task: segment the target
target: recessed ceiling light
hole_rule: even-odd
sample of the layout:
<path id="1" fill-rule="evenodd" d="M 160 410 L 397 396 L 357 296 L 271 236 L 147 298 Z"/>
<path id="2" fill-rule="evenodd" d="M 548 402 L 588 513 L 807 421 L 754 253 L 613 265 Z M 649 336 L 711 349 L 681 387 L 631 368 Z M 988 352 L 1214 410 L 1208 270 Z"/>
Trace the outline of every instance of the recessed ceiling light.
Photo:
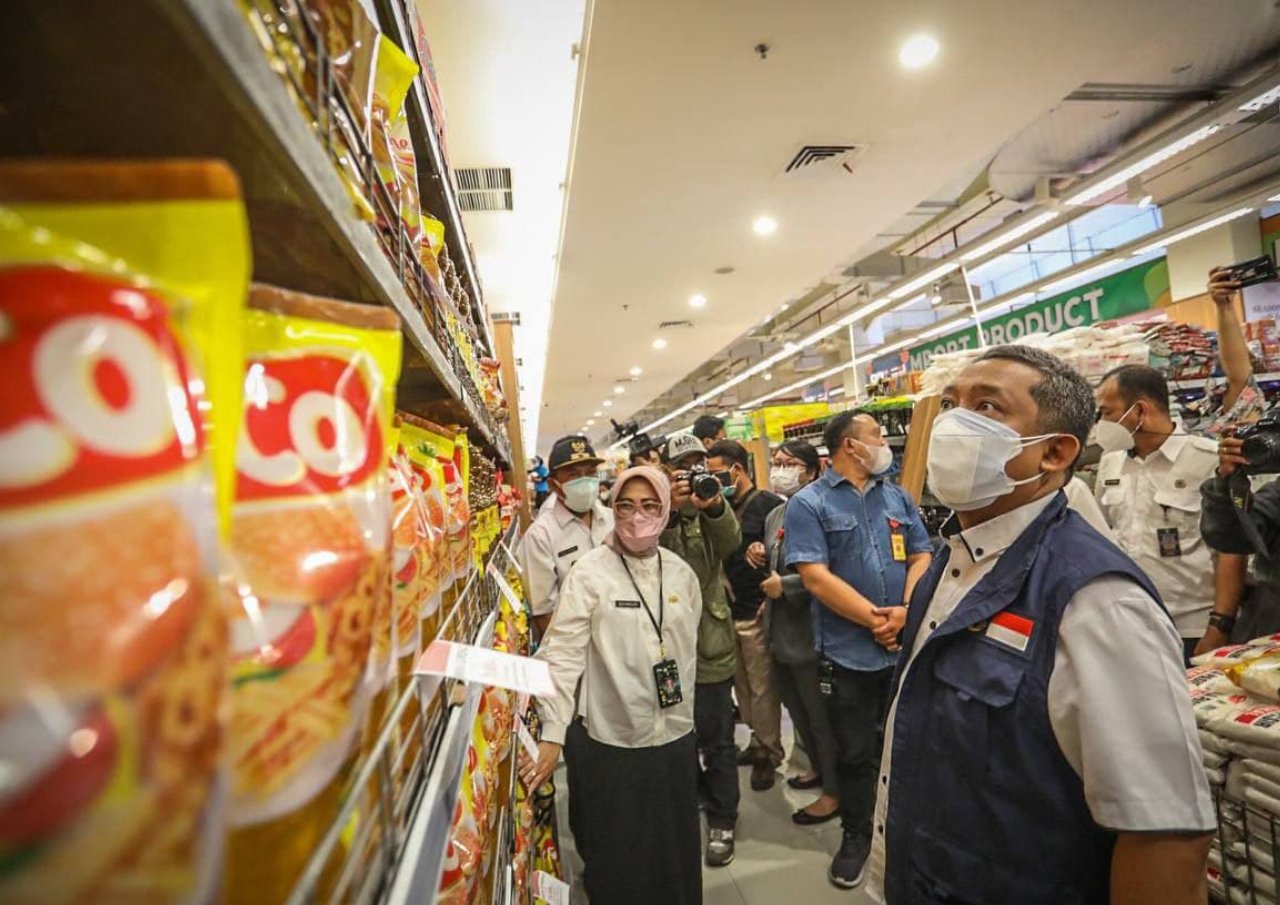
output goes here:
<path id="1" fill-rule="evenodd" d="M 587 424 L 588 427 L 592 426 L 596 423 L 594 419 L 588 419 Z"/>
<path id="2" fill-rule="evenodd" d="M 593 417 L 597 418 L 602 417 L 603 414 L 602 411 L 596 410 L 598 411 L 593 412 Z"/>
<path id="3" fill-rule="evenodd" d="M 622 385 L 615 385 L 613 388 L 613 394 L 620 395 L 625 393 L 625 387 Z"/>
<path id="4" fill-rule="evenodd" d="M 667 340 L 661 337 L 658 337 L 652 341 L 651 345 L 654 350 L 661 350 L 667 348 Z"/>
<path id="5" fill-rule="evenodd" d="M 699 293 L 691 296 L 688 301 L 690 306 L 694 308 L 700 308 L 705 307 L 707 303 L 707 299 L 705 295 Z"/>
<path id="6" fill-rule="evenodd" d="M 606 408 L 610 407 L 614 404 L 612 400 L 607 399 L 602 402 L 602 406 Z"/>
<path id="7" fill-rule="evenodd" d="M 931 63 L 936 57 L 940 48 L 938 41 L 930 35 L 921 34 L 913 36 L 906 41 L 900 50 L 899 57 L 900 64 L 904 67 L 910 69 L 919 69 Z"/>
<path id="8" fill-rule="evenodd" d="M 638 377 L 643 373 L 643 369 L 638 366 L 633 366 L 629 371 L 630 376 L 634 377 Z"/>
<path id="9" fill-rule="evenodd" d="M 780 307 L 780 311 L 787 311 L 790 307 L 790 302 L 784 302 Z"/>
<path id="10" fill-rule="evenodd" d="M 755 233 L 760 236 L 769 236 L 776 232 L 778 225 L 777 221 L 772 217 L 767 215 L 763 215 L 756 218 L 752 224 L 752 228 Z"/>
<path id="11" fill-rule="evenodd" d="M 767 382 L 772 380 L 772 376 L 771 372 L 765 372 L 763 375 L 763 380 Z"/>

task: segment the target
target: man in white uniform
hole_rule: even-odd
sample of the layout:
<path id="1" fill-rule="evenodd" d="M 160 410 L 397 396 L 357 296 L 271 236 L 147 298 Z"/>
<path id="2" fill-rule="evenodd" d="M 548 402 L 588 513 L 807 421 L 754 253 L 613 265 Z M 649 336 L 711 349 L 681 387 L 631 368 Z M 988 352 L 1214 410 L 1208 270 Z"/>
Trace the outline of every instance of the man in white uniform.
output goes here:
<path id="1" fill-rule="evenodd" d="M 881 904 L 1109 902 L 1113 905 L 1201 905 L 1206 900 L 1205 865 L 1215 817 L 1187 692 L 1178 635 L 1150 583 L 1132 561 L 1067 507 L 1061 488 L 1091 430 L 1093 394 L 1080 374 L 1044 351 L 1007 345 L 989 350 L 944 392 L 943 412 L 934 424 L 928 459 L 930 489 L 957 514 L 943 530 L 947 542 L 918 586 L 909 608 L 879 776 L 868 892 Z"/>
<path id="2" fill-rule="evenodd" d="M 1130 365 L 1116 369 L 1105 377 L 1096 392 L 1099 418 L 1094 435 L 1103 450 L 1094 491 L 1120 546 L 1153 581 L 1181 636 L 1187 661 L 1206 630 L 1215 600 L 1215 573 L 1218 565 L 1200 533 L 1201 500 L 1198 488 L 1213 476 L 1218 463 L 1216 444 L 1211 440 L 1180 433 L 1170 414 L 1168 386 L 1162 374 L 1151 367 Z"/>
<path id="3" fill-rule="evenodd" d="M 554 612 L 560 589 L 571 568 L 585 554 L 600 544 L 613 528 L 613 512 L 599 499 L 597 471 L 601 462 L 587 438 L 582 436 L 567 436 L 556 441 L 548 458 L 549 477 L 554 503 L 542 509 L 522 541 L 521 556 L 526 586 L 538 635 L 544 634 Z"/>

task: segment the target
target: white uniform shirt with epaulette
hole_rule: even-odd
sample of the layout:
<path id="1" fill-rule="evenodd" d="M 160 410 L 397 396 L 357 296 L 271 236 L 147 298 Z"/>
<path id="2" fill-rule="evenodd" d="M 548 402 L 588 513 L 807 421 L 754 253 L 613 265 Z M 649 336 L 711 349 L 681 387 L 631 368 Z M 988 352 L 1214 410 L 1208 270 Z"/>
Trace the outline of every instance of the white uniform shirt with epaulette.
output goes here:
<path id="1" fill-rule="evenodd" d="M 534 615 L 547 615 L 554 612 L 560 589 L 570 570 L 581 557 L 600 545 L 614 527 L 613 510 L 598 501 L 593 504 L 591 526 L 587 524 L 556 498 L 553 504 L 542 509 L 524 537 L 521 546 L 521 559 L 524 570 L 524 581 Z"/>
<path id="2" fill-rule="evenodd" d="M 1104 454 L 1099 464 L 1094 493 L 1114 531 L 1117 543 L 1146 573 L 1155 585 L 1183 638 L 1199 638 L 1204 634 L 1215 593 L 1212 553 L 1201 537 L 1199 525 L 1201 506 L 1200 485 L 1214 474 L 1218 461 L 1216 444 L 1210 439 L 1175 433 L 1145 459 L 1121 450 Z"/>

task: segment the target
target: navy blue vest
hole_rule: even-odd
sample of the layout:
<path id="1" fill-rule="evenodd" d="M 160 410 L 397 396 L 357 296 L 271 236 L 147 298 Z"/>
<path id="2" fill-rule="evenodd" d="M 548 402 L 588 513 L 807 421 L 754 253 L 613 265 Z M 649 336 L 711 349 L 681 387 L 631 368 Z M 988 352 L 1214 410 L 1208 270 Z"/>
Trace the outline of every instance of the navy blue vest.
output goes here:
<path id="1" fill-rule="evenodd" d="M 1116 837 L 1093 822 L 1084 797 L 1082 782 L 1060 751 L 1049 718 L 1047 696 L 1062 615 L 1075 592 L 1104 574 L 1128 577 L 1159 602 L 1159 595 L 1139 567 L 1067 507 L 1061 492 L 923 645 L 903 680 L 904 656 L 892 683 L 899 696 L 892 738 L 891 784 L 886 825 L 876 829 L 886 835 L 886 898 L 889 905 L 1100 905 L 1109 901 L 1110 860 Z M 950 550 L 943 548 L 915 590 L 901 646 L 910 651 L 945 568 Z M 1001 619 L 1031 633 L 1024 652 L 986 636 L 989 621 L 1002 612 L 1028 621 Z"/>

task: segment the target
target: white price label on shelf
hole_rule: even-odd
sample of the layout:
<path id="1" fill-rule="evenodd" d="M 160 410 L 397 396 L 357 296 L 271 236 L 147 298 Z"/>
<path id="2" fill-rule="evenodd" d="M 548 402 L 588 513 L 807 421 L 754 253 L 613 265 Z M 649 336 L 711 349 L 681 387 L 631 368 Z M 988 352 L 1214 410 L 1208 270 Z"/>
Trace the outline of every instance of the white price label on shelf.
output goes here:
<path id="1" fill-rule="evenodd" d="M 492 575 L 501 592 L 507 599 L 510 605 L 515 612 L 519 612 L 525 608 L 523 602 L 498 570 L 492 570 Z"/>
<path id="2" fill-rule="evenodd" d="M 535 870 L 532 885 L 534 895 L 550 905 L 569 905 L 570 899 L 570 888 L 567 884 L 555 877 L 541 870 Z"/>
<path id="3" fill-rule="evenodd" d="M 499 687 L 542 697 L 550 696 L 554 691 L 548 665 L 544 662 L 532 658 L 494 651 L 490 649 L 440 640 L 436 640 L 424 651 L 415 668 L 415 674 L 444 676 L 465 682 Z"/>
<path id="4" fill-rule="evenodd" d="M 525 752 L 532 760 L 537 761 L 538 757 L 538 746 L 531 733 L 522 716 L 517 715 L 516 720 L 518 736 L 520 742 Z"/>

